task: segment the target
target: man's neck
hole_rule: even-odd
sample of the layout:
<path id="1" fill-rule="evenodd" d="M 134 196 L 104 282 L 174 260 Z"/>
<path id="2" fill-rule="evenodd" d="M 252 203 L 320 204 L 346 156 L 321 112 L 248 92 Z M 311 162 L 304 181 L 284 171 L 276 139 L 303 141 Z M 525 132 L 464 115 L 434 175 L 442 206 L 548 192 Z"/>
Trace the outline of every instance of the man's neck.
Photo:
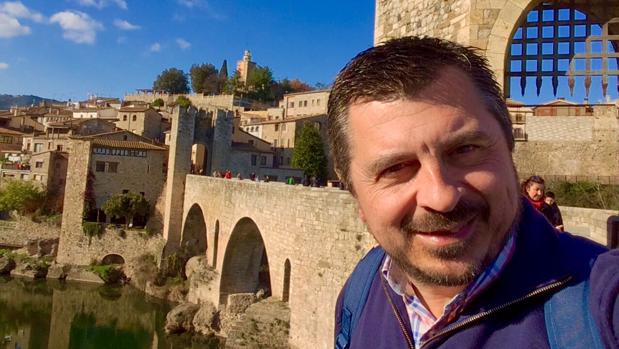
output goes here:
<path id="1" fill-rule="evenodd" d="M 414 296 L 418 298 L 427 309 L 432 313 L 435 318 L 440 318 L 443 314 L 445 306 L 459 293 L 463 291 L 466 287 L 465 285 L 450 287 L 425 284 L 413 280 L 409 277 L 394 263 L 392 266 L 393 277 L 401 281 L 400 285 L 406 285 L 403 291 L 409 296 Z"/>

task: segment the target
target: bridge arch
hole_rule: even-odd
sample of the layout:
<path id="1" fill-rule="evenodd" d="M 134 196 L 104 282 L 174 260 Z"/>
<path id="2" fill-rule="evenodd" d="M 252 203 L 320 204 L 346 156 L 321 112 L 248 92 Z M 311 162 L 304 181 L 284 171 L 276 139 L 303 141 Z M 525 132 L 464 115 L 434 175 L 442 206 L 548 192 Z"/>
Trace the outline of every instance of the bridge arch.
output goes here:
<path id="1" fill-rule="evenodd" d="M 181 242 L 181 249 L 187 256 L 187 258 L 198 255 L 206 255 L 207 245 L 207 230 L 203 212 L 201 208 L 198 204 L 193 204 L 187 214 L 183 228 Z"/>
<path id="2" fill-rule="evenodd" d="M 268 258 L 263 238 L 257 224 L 250 218 L 246 217 L 239 220 L 234 227 L 227 244 L 225 251 L 221 275 L 219 304 L 227 304 L 227 295 L 238 293 L 254 293 L 261 289 L 265 290 L 265 296 L 271 296 L 271 285 Z"/>
<path id="3" fill-rule="evenodd" d="M 107 254 L 101 259 L 101 263 L 105 265 L 114 264 L 125 264 L 125 258 L 118 254 Z"/>

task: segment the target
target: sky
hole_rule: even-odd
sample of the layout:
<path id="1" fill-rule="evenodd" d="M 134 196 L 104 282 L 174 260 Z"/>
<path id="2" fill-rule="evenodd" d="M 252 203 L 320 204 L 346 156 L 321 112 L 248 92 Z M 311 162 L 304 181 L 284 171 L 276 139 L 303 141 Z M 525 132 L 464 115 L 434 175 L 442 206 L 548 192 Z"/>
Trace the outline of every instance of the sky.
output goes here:
<path id="1" fill-rule="evenodd" d="M 269 67 L 277 80 L 298 78 L 312 85 L 317 83 L 330 84 L 347 61 L 360 51 L 372 46 L 375 2 L 371 0 L 303 0 L 36 0 L 0 1 L 0 94 L 30 94 L 61 100 L 84 100 L 90 95 L 120 97 L 137 89 L 152 88 L 152 83 L 162 70 L 173 67 L 188 72 L 192 64 L 212 63 L 218 70 L 226 58 L 228 62 L 228 71 L 233 72 L 245 49 L 251 50 L 253 61 L 260 65 Z"/>
<path id="2" fill-rule="evenodd" d="M 313 85 L 317 83 L 330 84 L 343 66 L 357 53 L 373 45 L 375 0 L 69 0 L 0 0 L 0 94 L 31 94 L 59 100 L 83 100 L 90 96 L 121 97 L 138 89 L 149 89 L 158 75 L 165 69 L 174 67 L 187 72 L 193 64 L 210 63 L 219 69 L 224 59 L 228 61 L 228 71 L 232 74 L 245 49 L 251 50 L 253 61 L 272 70 L 275 79 L 299 79 Z M 510 98 L 529 104 L 543 103 L 554 99 L 549 78 L 545 78 L 540 97 L 536 95 L 535 78 L 529 78 L 525 95 L 520 94 L 519 78 L 512 78 Z M 582 78 L 577 78 L 575 94 L 571 96 L 567 86 L 567 78 L 561 77 L 558 96 L 581 103 L 585 98 Z M 589 101 L 603 102 L 599 78 L 594 78 Z M 618 99 L 617 77 L 609 80 L 609 100 Z M 534 22 L 539 14 L 532 10 L 526 20 Z M 522 51 L 522 47 L 512 45 L 512 52 Z M 551 20 L 549 13 L 543 12 L 544 21 Z M 524 68 L 535 67 L 535 62 L 527 62 Z M 522 69 L 522 64 L 517 68 L 512 61 L 511 69 Z M 613 62 L 610 69 L 616 69 L 617 63 Z"/>

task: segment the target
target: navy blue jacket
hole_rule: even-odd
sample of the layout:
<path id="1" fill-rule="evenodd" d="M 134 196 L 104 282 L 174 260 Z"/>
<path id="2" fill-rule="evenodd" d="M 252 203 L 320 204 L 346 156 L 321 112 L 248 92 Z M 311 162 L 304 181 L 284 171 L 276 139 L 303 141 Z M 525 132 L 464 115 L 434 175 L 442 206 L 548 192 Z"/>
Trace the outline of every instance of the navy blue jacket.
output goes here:
<path id="1" fill-rule="evenodd" d="M 466 306 L 458 319 L 422 345 L 422 349 L 439 348 L 549 348 L 543 310 L 544 302 L 554 293 L 568 285 L 590 276 L 590 288 L 589 306 L 593 317 L 601 333 L 602 340 L 607 348 L 619 348 L 619 250 L 608 251 L 603 247 L 588 240 L 565 233 L 557 234 L 547 220 L 529 204 L 525 202 L 517 234 L 515 253 L 498 279 Z M 366 348 L 407 348 L 406 342 L 381 285 L 383 276 L 377 272 L 371 287 L 367 302 L 351 339 L 351 349 Z M 397 294 L 387 287 L 404 322 L 404 326 L 411 338 L 410 326 L 404 303 Z M 342 293 L 339 295 L 336 312 L 336 334 L 339 330 Z M 595 255 L 599 255 L 592 267 L 588 263 Z"/>

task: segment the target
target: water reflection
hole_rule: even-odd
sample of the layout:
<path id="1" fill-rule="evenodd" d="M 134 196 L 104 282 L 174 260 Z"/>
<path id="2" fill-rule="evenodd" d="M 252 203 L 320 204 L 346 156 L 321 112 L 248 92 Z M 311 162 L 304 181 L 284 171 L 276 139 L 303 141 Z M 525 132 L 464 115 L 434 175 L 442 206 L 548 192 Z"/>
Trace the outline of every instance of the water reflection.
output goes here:
<path id="1" fill-rule="evenodd" d="M 37 281 L 26 279 L 14 279 L 0 278 L 0 349 L 37 349 L 41 348 L 60 349 L 99 349 L 105 348 L 124 349 L 159 348 L 163 349 L 194 348 L 216 348 L 218 344 L 192 342 L 190 338 L 182 337 L 167 337 L 163 331 L 166 313 L 171 307 L 167 304 L 150 298 L 130 287 L 113 287 L 78 283 L 62 283 L 55 281 Z"/>

